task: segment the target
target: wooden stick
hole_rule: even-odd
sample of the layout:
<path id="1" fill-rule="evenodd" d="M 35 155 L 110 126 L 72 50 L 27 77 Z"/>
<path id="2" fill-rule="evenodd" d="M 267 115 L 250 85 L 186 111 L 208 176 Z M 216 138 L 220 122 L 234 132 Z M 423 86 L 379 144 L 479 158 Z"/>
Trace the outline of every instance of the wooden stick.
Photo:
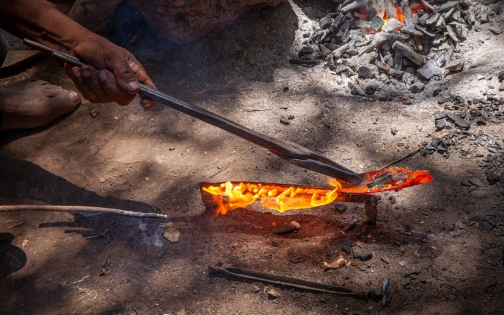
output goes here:
<path id="1" fill-rule="evenodd" d="M 117 238 L 120 232 L 121 231 L 118 231 L 115 236 L 108 250 L 103 263 L 102 266 L 103 267 L 105 267 L 107 263 L 108 259 L 113 248 Z"/>
<path id="2" fill-rule="evenodd" d="M 421 146 L 421 147 L 411 152 L 405 156 L 398 159 L 392 162 L 387 164 L 380 168 L 381 169 L 389 167 L 412 156 L 419 152 L 425 146 Z"/>
<path id="3" fill-rule="evenodd" d="M 0 205 L 0 212 L 21 211 L 42 211 L 65 212 L 82 212 L 103 213 L 114 214 L 133 217 L 148 218 L 167 218 L 167 215 L 155 213 L 148 213 L 136 212 L 124 210 L 109 208 L 96 207 L 84 206 L 66 206 L 44 205 Z"/>

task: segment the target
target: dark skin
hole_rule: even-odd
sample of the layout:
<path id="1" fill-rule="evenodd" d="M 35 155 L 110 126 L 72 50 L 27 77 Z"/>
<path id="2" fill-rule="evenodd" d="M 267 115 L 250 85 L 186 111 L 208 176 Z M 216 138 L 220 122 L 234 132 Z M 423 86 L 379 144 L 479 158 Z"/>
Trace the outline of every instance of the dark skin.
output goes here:
<path id="1" fill-rule="evenodd" d="M 108 103 L 115 102 L 121 105 L 128 105 L 140 90 L 139 82 L 155 88 L 155 87 L 142 65 L 131 53 L 100 36 L 89 31 L 63 14 L 50 2 L 43 0 L 18 0 L 14 1 L 4 1 L 0 7 L 0 27 L 21 38 L 27 38 L 50 47 L 72 55 L 89 64 L 80 68 L 64 64 L 65 71 L 72 80 L 84 98 L 93 103 Z M 67 91 L 42 81 L 25 82 L 14 86 L 10 85 L 0 89 L 0 108 L 4 113 L 4 122 L 0 127 L 0 131 L 9 129 L 38 127 L 48 123 L 59 116 L 69 113 L 79 106 L 80 99 L 76 92 Z M 140 104 L 146 109 L 151 110 L 157 105 L 155 101 L 143 99 Z"/>

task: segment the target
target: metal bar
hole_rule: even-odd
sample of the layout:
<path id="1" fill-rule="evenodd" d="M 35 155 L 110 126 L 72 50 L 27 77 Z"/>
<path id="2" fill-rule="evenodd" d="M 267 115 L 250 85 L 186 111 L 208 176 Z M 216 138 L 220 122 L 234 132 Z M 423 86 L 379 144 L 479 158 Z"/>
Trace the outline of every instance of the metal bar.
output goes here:
<path id="1" fill-rule="evenodd" d="M 219 274 L 232 277 L 239 279 L 244 279 L 250 281 L 259 281 L 282 286 L 286 286 L 304 290 L 328 293 L 351 297 L 366 301 L 368 300 L 368 292 L 354 292 L 349 289 L 321 283 L 295 278 L 271 274 L 239 268 L 223 268 L 208 266 L 209 272 L 213 275 L 219 275 Z"/>
<path id="2" fill-rule="evenodd" d="M 335 178 L 340 179 L 354 186 L 358 185 L 364 180 L 359 174 L 298 144 L 285 140 L 264 135 L 247 128 L 230 120 L 194 105 L 184 102 L 150 87 L 140 83 L 140 90 L 139 94 L 182 112 L 249 141 L 259 146 L 263 147 L 292 164 Z M 73 56 L 63 53 L 27 39 L 24 39 L 24 43 L 51 55 L 72 65 L 80 67 L 86 64 Z"/>

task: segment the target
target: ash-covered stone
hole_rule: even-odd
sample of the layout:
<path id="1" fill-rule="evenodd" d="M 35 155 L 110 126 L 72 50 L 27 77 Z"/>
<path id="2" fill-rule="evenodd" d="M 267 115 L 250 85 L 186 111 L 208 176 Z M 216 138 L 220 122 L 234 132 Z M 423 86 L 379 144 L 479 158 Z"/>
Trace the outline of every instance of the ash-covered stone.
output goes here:
<path id="1" fill-rule="evenodd" d="M 426 85 L 420 82 L 418 82 L 416 83 L 411 86 L 411 92 L 414 93 L 418 93 L 424 90 L 425 86 Z"/>

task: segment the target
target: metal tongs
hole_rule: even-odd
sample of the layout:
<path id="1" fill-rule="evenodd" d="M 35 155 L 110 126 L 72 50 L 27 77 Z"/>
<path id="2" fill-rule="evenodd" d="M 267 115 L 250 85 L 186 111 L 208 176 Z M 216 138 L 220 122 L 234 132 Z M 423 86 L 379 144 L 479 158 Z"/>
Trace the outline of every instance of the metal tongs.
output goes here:
<path id="1" fill-rule="evenodd" d="M 286 161 L 297 166 L 346 182 L 345 186 L 350 187 L 356 187 L 361 185 L 366 179 L 365 174 L 359 174 L 329 159 L 293 142 L 264 135 L 254 131 L 232 121 L 197 106 L 184 102 L 145 85 L 140 83 L 140 90 L 139 94 L 143 96 L 185 113 L 205 122 L 222 129 L 265 148 Z M 74 66 L 81 67 L 85 65 L 82 61 L 75 57 L 61 52 L 27 39 L 23 39 L 25 44 Z"/>

